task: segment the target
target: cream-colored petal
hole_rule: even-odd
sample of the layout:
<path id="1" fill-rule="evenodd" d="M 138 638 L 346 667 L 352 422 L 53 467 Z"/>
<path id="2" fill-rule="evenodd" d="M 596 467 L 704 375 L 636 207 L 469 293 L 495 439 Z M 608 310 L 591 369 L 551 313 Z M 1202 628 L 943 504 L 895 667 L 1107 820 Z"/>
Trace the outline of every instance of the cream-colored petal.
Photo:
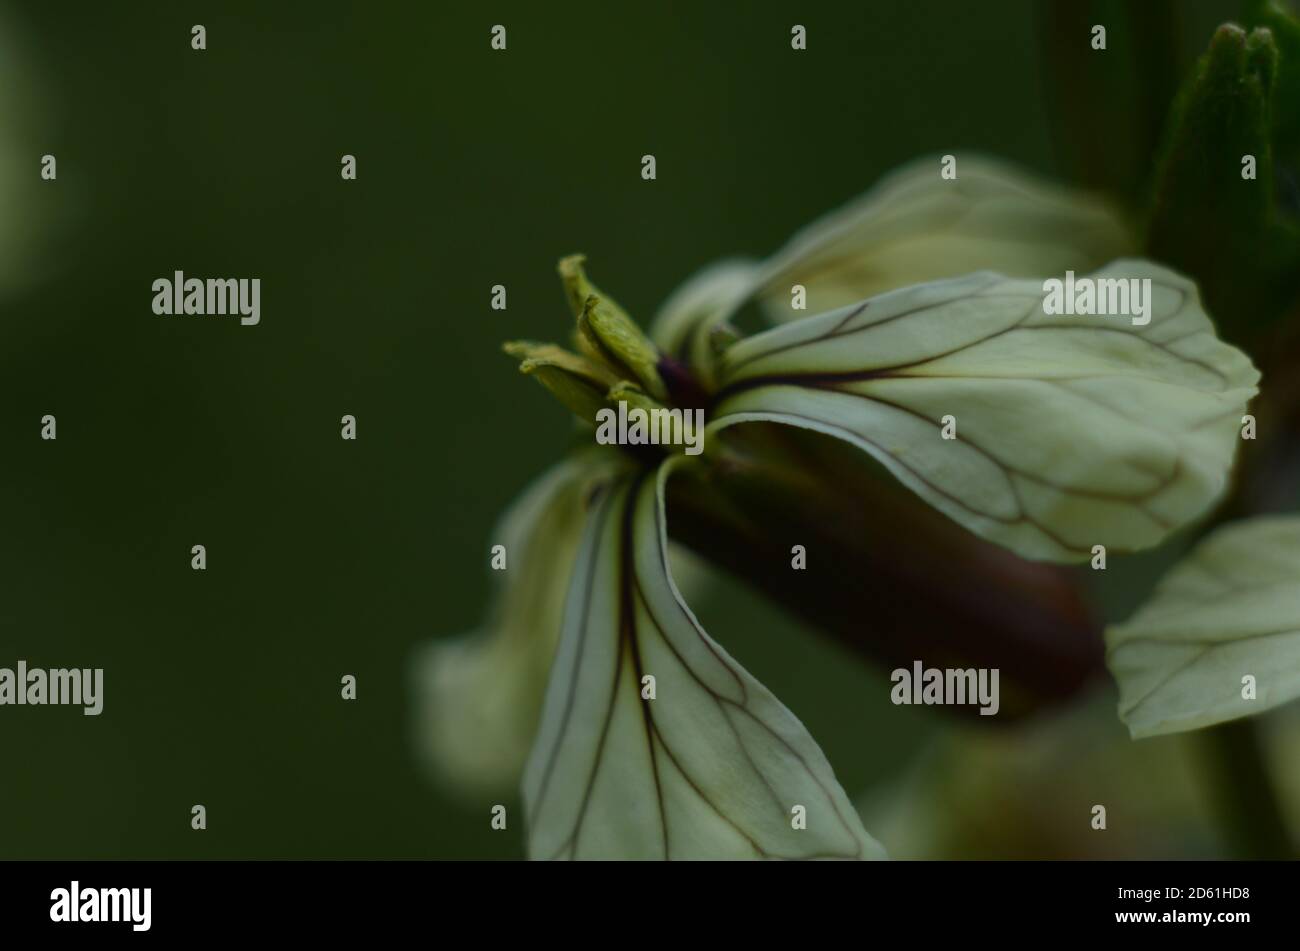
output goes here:
<path id="1" fill-rule="evenodd" d="M 1119 714 L 1135 738 L 1189 730 L 1261 712 L 1300 697 L 1300 516 L 1265 516 L 1229 524 L 1213 532 L 1161 581 L 1150 600 L 1129 620 L 1107 630 L 1108 663 L 1120 687 Z"/>
<path id="2" fill-rule="evenodd" d="M 668 465 L 657 474 L 644 472 L 610 480 L 593 504 L 575 570 L 563 632 L 545 702 L 542 725 L 523 780 L 531 858 L 673 859 L 883 857 L 880 846 L 867 835 L 820 749 L 795 716 L 706 634 L 677 591 L 668 564 L 662 488 Z"/>
<path id="3" fill-rule="evenodd" d="M 914 161 L 887 176 L 862 197 L 801 230 L 767 263 L 760 283 L 768 312 L 780 322 L 845 306 L 894 289 L 988 269 L 1010 277 L 1046 277 L 1074 270 L 1082 274 L 1135 250 L 1131 236 L 1115 209 L 1100 197 L 1057 186 L 1001 161 L 978 155 L 956 155 L 956 179 L 942 179 L 940 157 L 930 156 Z M 791 310 L 791 286 L 802 283 L 807 291 L 807 311 Z"/>
<path id="4" fill-rule="evenodd" d="M 923 498 L 964 526 L 1027 557 L 1065 561 L 1086 559 L 1097 544 L 1112 552 L 1148 548 L 1205 512 L 1222 494 L 1236 450 L 1241 419 L 1259 376 L 1245 355 L 1217 338 L 1191 281 L 1148 261 L 1122 259 L 1089 278 L 1151 280 L 1150 322 L 1141 327 L 1122 315 L 1069 316 L 1044 314 L 1042 281 L 1018 281 L 987 272 L 895 291 L 846 308 L 779 327 L 734 344 L 721 358 L 713 429 L 758 419 L 805 427 L 841 437 L 868 452 Z M 942 438 L 947 418 L 953 439 Z"/>
<path id="5" fill-rule="evenodd" d="M 650 337 L 661 351 L 679 360 L 695 366 L 707 366 L 713 359 L 707 349 L 709 331 L 728 317 L 755 289 L 761 268 L 756 262 L 740 259 L 730 259 L 713 264 L 696 274 L 674 292 L 660 309 L 651 326 Z"/>
<path id="6" fill-rule="evenodd" d="M 583 528 L 583 491 L 610 468 L 612 455 L 588 450 L 564 460 L 532 484 L 507 512 L 494 530 L 490 544 L 506 546 L 506 564 L 489 619 L 478 631 L 425 646 L 416 661 L 417 743 L 436 776 L 446 785 L 465 794 L 514 793 L 535 734 L 546 680 L 557 642 L 569 576 Z"/>

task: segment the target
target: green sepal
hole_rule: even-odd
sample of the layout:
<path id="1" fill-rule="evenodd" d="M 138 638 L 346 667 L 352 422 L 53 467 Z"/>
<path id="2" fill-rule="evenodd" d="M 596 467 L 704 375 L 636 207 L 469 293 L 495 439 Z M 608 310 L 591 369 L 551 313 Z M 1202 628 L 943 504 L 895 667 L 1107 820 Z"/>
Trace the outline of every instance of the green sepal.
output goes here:
<path id="1" fill-rule="evenodd" d="M 1274 144 L 1280 161 L 1300 162 L 1300 17 L 1286 11 L 1274 0 L 1247 0 L 1243 16 L 1244 21 L 1248 27 L 1265 27 L 1271 31 L 1278 51 L 1278 62 L 1273 113 Z"/>
<path id="2" fill-rule="evenodd" d="M 660 354 L 656 346 L 641 330 L 633 319 L 612 299 L 589 281 L 583 267 L 585 256 L 578 254 L 561 259 L 558 267 L 569 303 L 577 323 L 574 339 L 575 346 L 590 359 L 606 364 L 616 375 L 638 380 L 647 391 L 661 399 L 666 398 L 667 392 L 657 369 Z"/>
<path id="3" fill-rule="evenodd" d="M 587 425 L 594 426 L 597 411 L 607 406 L 605 395 L 619 381 L 618 377 L 602 364 L 554 345 L 515 340 L 503 345 L 503 350 L 508 354 L 521 360 L 520 371 L 535 378 Z"/>
<path id="4" fill-rule="evenodd" d="M 1277 215 L 1272 140 L 1273 96 L 1279 65 L 1277 44 L 1268 28 L 1249 32 L 1227 23 L 1216 30 L 1208 50 L 1195 67 L 1173 107 L 1160 158 L 1147 230 L 1147 254 L 1197 277 L 1209 308 L 1224 326 L 1230 339 L 1248 337 L 1267 320 L 1285 311 L 1300 288 L 1300 231 Z M 1255 178 L 1244 178 L 1245 157 L 1255 159 Z"/>
<path id="5" fill-rule="evenodd" d="M 660 402 L 644 392 L 637 384 L 625 380 L 617 383 L 607 391 L 606 398 L 609 403 L 625 402 L 630 409 L 641 409 L 647 412 L 666 408 L 664 403 Z"/>
<path id="6" fill-rule="evenodd" d="M 580 335 L 616 372 L 639 381 L 647 392 L 659 399 L 666 399 L 667 391 L 657 369 L 659 354 L 654 345 L 622 311 L 601 298 L 593 296 L 588 298 L 579 322 Z"/>

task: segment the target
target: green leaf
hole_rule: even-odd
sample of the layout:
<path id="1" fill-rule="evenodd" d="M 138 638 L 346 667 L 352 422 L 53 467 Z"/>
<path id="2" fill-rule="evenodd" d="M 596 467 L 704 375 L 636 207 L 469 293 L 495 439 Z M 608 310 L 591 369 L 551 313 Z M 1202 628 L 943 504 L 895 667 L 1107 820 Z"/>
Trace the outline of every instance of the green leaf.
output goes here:
<path id="1" fill-rule="evenodd" d="M 668 566 L 662 488 L 668 466 L 608 481 L 592 503 L 569 594 L 564 627 L 546 695 L 540 730 L 523 779 L 532 858 L 707 859 L 775 857 L 884 857 L 879 845 L 866 834 L 820 749 L 796 718 L 704 632 L 677 590 Z M 806 809 L 806 829 L 793 828 L 796 806 Z M 655 699 L 643 698 L 646 675 L 655 677 Z"/>
<path id="2" fill-rule="evenodd" d="M 1259 376 L 1245 355 L 1217 339 L 1191 281 L 1148 262 L 1123 259 L 1089 276 L 1095 279 L 1151 279 L 1150 323 L 1136 327 L 1127 316 L 1046 316 L 1042 282 L 1012 280 L 988 272 L 908 288 L 759 334 L 734 345 L 721 358 L 711 429 L 762 419 L 832 434 L 864 449 L 924 499 L 969 529 L 1030 559 L 1084 560 L 1098 543 L 1113 552 L 1148 548 L 1206 511 L 1222 493 L 1238 442 L 1237 429 Z M 956 417 L 956 439 L 940 438 L 945 416 Z"/>
<path id="3" fill-rule="evenodd" d="M 1190 730 L 1265 711 L 1300 697 L 1300 516 L 1266 516 L 1225 525 L 1202 542 L 1160 582 L 1150 600 L 1128 621 L 1107 629 L 1108 663 L 1120 687 L 1119 715 L 1136 738 Z M 1255 678 L 1256 699 L 1243 698 L 1243 677 Z"/>
<path id="4" fill-rule="evenodd" d="M 536 729 L 547 677 L 559 635 L 566 583 L 580 542 L 584 491 L 593 482 L 621 462 L 616 453 L 592 449 L 578 454 L 555 466 L 530 486 L 501 519 L 490 538 L 506 550 L 506 569 L 498 573 L 499 589 L 491 616 L 479 631 L 425 647 L 417 662 L 419 747 L 440 780 L 465 793 L 505 793 L 517 786 Z"/>

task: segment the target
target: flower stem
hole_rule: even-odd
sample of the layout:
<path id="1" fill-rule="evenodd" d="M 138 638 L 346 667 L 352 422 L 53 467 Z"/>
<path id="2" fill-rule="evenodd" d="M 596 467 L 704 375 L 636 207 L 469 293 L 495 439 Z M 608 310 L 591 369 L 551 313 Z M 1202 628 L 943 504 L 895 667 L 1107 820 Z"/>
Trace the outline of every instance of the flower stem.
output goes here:
<path id="1" fill-rule="evenodd" d="M 1211 790 L 1229 846 L 1236 859 L 1293 859 L 1297 857 L 1268 767 L 1258 730 L 1258 718 L 1250 717 L 1224 723 L 1203 731 Z"/>
<path id="2" fill-rule="evenodd" d="M 997 719 L 1006 722 L 1069 698 L 1102 669 L 1101 637 L 1071 574 L 1057 567 L 1027 562 L 970 534 L 859 460 L 858 450 L 821 434 L 756 423 L 736 429 L 707 466 L 681 470 L 668 482 L 668 526 L 672 536 L 865 659 L 890 670 L 921 660 L 932 665 L 999 669 L 1002 706 Z M 806 555 L 806 563 L 796 568 L 791 558 L 797 545 Z"/>

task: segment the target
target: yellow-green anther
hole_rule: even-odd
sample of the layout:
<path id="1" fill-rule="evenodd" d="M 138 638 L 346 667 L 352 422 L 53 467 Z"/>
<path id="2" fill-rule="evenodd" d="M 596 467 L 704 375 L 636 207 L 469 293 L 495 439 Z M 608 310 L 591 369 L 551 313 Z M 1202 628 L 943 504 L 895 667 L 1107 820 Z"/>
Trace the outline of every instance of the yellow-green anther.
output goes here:
<path id="1" fill-rule="evenodd" d="M 596 348 L 601 356 L 618 372 L 626 369 L 630 373 L 620 375 L 629 376 L 639 382 L 646 391 L 660 400 L 667 398 L 667 390 L 657 370 L 659 351 L 626 314 L 603 298 L 592 296 L 587 299 L 584 310 L 579 319 L 579 337 Z"/>
<path id="2" fill-rule="evenodd" d="M 594 425 L 596 412 L 606 406 L 605 394 L 619 382 L 619 378 L 602 364 L 552 344 L 542 344 L 525 341 L 517 341 L 504 344 L 505 352 L 521 360 L 520 371 L 535 378 L 587 425 Z"/>

